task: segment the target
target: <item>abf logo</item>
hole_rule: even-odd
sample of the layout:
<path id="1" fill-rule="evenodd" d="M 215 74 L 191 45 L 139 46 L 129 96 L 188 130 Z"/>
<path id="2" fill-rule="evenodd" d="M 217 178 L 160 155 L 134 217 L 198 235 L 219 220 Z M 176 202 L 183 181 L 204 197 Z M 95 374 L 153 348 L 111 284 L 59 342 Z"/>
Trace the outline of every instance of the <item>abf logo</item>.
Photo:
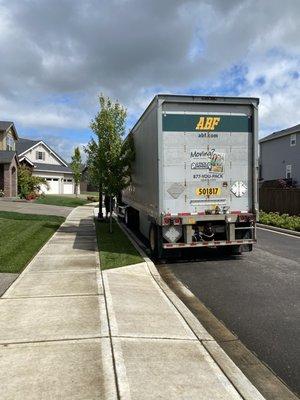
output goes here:
<path id="1" fill-rule="evenodd" d="M 215 129 L 218 125 L 220 121 L 220 117 L 200 117 L 200 118 L 196 127 L 196 130 L 201 130 L 208 131 L 215 130 Z"/>

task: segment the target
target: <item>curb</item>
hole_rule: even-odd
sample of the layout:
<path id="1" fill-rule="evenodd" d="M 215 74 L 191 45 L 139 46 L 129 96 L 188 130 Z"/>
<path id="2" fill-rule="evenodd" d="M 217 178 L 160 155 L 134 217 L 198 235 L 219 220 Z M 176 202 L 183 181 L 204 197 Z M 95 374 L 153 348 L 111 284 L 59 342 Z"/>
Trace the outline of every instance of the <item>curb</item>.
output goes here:
<path id="1" fill-rule="evenodd" d="M 286 234 L 291 236 L 300 237 L 300 232 L 290 230 L 282 228 L 276 227 L 269 225 L 267 225 L 258 223 L 255 225 L 259 228 L 265 229 L 268 230 L 277 232 Z"/>
<path id="2" fill-rule="evenodd" d="M 220 369 L 244 400 L 266 400 L 261 394 L 225 352 L 215 340 L 207 331 L 196 317 L 168 286 L 161 277 L 155 265 L 135 241 L 134 237 L 129 230 L 117 221 L 120 228 L 126 235 L 136 249 L 144 260 L 147 265 L 150 274 L 165 295 L 173 305 L 211 357 L 216 363 Z"/>

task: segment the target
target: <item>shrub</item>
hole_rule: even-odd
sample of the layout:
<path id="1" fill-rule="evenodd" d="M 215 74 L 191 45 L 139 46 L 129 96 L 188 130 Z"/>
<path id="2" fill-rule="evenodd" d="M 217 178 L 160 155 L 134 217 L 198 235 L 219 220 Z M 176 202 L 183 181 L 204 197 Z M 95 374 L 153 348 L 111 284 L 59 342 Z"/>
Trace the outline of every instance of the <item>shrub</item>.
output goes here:
<path id="1" fill-rule="evenodd" d="M 290 216 L 287 214 L 281 214 L 281 216 L 278 212 L 274 212 L 266 213 L 260 210 L 260 222 L 263 224 L 270 225 L 282 228 L 296 231 L 300 231 L 300 217 L 298 216 Z"/>
<path id="2" fill-rule="evenodd" d="M 92 202 L 96 202 L 100 200 L 96 197 L 94 196 L 87 196 L 87 200 Z"/>
<path id="3" fill-rule="evenodd" d="M 4 192 L 1 188 L 0 191 L 0 197 L 4 197 Z"/>
<path id="4" fill-rule="evenodd" d="M 47 182 L 45 178 L 38 177 L 32 175 L 32 170 L 26 166 L 20 166 L 18 169 L 18 190 L 20 198 L 30 199 L 30 200 L 34 199 L 38 196 L 41 189 L 41 184 L 46 185 L 46 187 L 49 187 Z"/>

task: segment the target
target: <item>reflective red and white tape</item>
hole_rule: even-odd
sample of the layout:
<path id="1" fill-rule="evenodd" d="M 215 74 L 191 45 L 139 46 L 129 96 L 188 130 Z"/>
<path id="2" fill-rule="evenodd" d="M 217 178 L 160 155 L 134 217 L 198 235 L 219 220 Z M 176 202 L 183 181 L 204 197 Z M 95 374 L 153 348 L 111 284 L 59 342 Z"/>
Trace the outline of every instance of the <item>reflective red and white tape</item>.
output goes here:
<path id="1" fill-rule="evenodd" d="M 235 245 L 248 244 L 252 244 L 256 243 L 256 240 L 250 239 L 246 240 L 242 240 L 228 241 L 218 241 L 202 242 L 182 243 L 165 243 L 163 244 L 163 248 L 174 248 L 193 247 L 214 247 L 218 246 Z"/>

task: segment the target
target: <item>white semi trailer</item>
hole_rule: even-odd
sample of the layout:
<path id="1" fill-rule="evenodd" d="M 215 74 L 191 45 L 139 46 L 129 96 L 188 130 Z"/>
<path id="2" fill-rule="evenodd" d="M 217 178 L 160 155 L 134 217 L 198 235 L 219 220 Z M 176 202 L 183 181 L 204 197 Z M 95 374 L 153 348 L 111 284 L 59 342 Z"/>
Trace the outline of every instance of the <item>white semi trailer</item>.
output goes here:
<path id="1" fill-rule="evenodd" d="M 255 223 L 258 217 L 257 178 L 258 164 L 257 143 L 259 98 L 164 95 L 156 95 L 132 130 L 136 154 L 132 172 L 132 183 L 122 194 L 122 204 L 119 208 L 119 215 L 123 216 L 127 225 L 137 227 L 149 241 L 152 254 L 156 257 L 162 257 L 165 250 L 183 248 L 227 246 L 226 248 L 234 253 L 252 250 L 252 246 L 256 241 Z"/>

